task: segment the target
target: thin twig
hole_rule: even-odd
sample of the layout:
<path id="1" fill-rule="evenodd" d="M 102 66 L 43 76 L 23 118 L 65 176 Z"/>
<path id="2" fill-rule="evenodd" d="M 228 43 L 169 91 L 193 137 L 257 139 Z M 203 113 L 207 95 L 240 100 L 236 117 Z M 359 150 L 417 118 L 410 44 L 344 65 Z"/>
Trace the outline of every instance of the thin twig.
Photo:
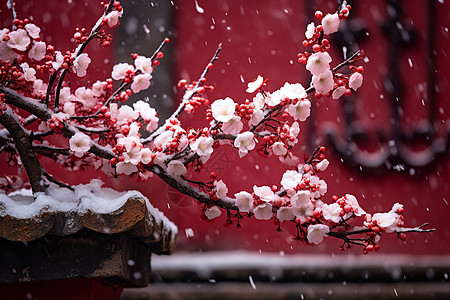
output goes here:
<path id="1" fill-rule="evenodd" d="M 211 67 L 212 64 L 219 58 L 219 54 L 222 48 L 222 44 L 219 44 L 217 49 L 210 61 L 205 68 L 203 72 L 197 82 L 194 88 L 186 91 L 182 99 L 180 104 L 174 113 L 170 117 L 166 119 L 165 123 L 153 132 L 150 136 L 140 142 L 143 144 L 146 144 L 151 142 L 158 136 L 166 130 L 166 125 L 170 124 L 170 120 L 178 117 L 184 110 L 187 103 L 193 96 L 197 91 L 200 86 L 204 83 L 204 80 Z"/>

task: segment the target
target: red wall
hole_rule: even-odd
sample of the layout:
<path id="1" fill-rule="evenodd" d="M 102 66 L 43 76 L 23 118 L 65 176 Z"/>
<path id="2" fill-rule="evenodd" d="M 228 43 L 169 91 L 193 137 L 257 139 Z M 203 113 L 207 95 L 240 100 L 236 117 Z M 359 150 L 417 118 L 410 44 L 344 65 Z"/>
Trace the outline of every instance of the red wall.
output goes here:
<path id="1" fill-rule="evenodd" d="M 245 91 L 247 82 L 260 75 L 270 78 L 267 84 L 268 90 L 276 90 L 286 82 L 300 82 L 307 86 L 309 78 L 302 65 L 296 61 L 297 53 L 302 50 L 301 43 L 309 16 L 307 12 L 307 1 L 262 1 L 258 0 L 236 1 L 199 1 L 198 5 L 205 11 L 201 13 L 195 8 L 195 1 L 176 1 L 175 12 L 175 68 L 174 83 L 183 78 L 194 80 L 198 77 L 219 43 L 223 43 L 223 49 L 207 80 L 216 88 L 209 96 L 210 100 L 229 96 L 240 103 L 250 96 Z M 339 101 L 321 99 L 312 101 L 316 118 L 303 124 L 301 144 L 306 145 L 308 128 L 314 132 L 317 143 L 327 146 L 331 166 L 323 175 L 328 184 L 328 197 L 350 193 L 356 196 L 367 212 L 388 211 L 396 201 L 405 204 L 406 225 L 416 226 L 428 221 L 437 231 L 430 234 L 409 234 L 406 245 L 392 237 L 385 237 L 382 246 L 382 253 L 450 254 L 450 227 L 445 220 L 450 212 L 449 201 L 450 160 L 447 155 L 434 166 L 420 176 L 410 176 L 408 172 L 389 171 L 377 176 L 348 168 L 331 148 L 323 134 L 324 122 L 329 121 L 343 134 L 343 115 Z M 315 252 L 337 252 L 338 243 L 329 239 L 318 247 L 306 247 L 292 242 L 289 230 L 277 233 L 272 222 L 243 221 L 241 229 L 223 227 L 224 216 L 209 224 L 200 220 L 200 209 L 187 197 L 178 194 L 157 179 L 141 184 L 113 179 L 111 184 L 120 189 L 134 188 L 144 193 L 180 227 L 179 250 L 217 250 L 246 249 L 292 253 Z M 390 127 L 388 100 L 380 99 L 381 83 L 385 75 L 389 46 L 379 27 L 379 22 L 388 15 L 383 1 L 360 4 L 351 18 L 363 18 L 369 27 L 370 36 L 359 45 L 371 60 L 365 66 L 365 83 L 357 95 L 357 118 L 365 129 L 373 131 L 377 126 L 387 131 Z M 404 125 L 410 128 L 426 117 L 427 99 L 424 106 L 417 90 L 418 84 L 426 81 L 426 62 L 424 54 L 427 38 L 424 26 L 426 22 L 425 2 L 416 0 L 405 8 L 405 21 L 413 24 L 419 31 L 419 47 L 405 52 L 401 59 L 401 71 L 407 81 Z M 16 1 L 20 5 L 19 16 L 35 15 L 35 23 L 51 36 L 55 45 L 64 49 L 72 49 L 72 43 L 62 43 L 70 38 L 75 27 L 84 24 L 93 24 L 101 11 L 97 3 L 86 5 L 76 1 L 69 5 L 66 1 L 52 1 L 52 11 L 48 13 L 48 7 L 26 1 Z M 230 188 L 230 195 L 242 189 L 250 190 L 253 185 L 278 184 L 285 167 L 275 159 L 264 160 L 257 156 L 248 156 L 240 161 L 234 151 L 217 152 L 211 159 L 211 169 L 215 168 Z M 441 4 L 437 2 L 436 31 L 436 47 L 438 87 L 438 107 L 443 109 L 437 113 L 438 128 L 442 134 L 447 129 L 450 108 L 446 96 L 449 90 L 449 59 L 446 51 L 449 45 L 448 20 L 450 5 L 447 1 Z M 104 63 L 105 54 L 109 60 L 112 54 L 102 51 L 88 52 L 97 66 L 90 76 L 94 80 L 109 76 L 110 65 Z M 317 7 L 328 13 L 335 10 L 335 2 L 314 1 Z M 182 122 L 191 126 L 205 126 L 205 121 L 187 117 Z M 8 11 L 2 11 L 2 23 L 8 25 Z M 309 153 L 311 149 L 299 148 L 299 153 Z M 379 146 L 376 141 L 368 151 L 372 151 Z M 408 57 L 414 64 L 409 68 Z M 46 17 L 51 19 L 47 23 L 43 21 Z M 176 99 L 183 97 L 181 91 Z"/>

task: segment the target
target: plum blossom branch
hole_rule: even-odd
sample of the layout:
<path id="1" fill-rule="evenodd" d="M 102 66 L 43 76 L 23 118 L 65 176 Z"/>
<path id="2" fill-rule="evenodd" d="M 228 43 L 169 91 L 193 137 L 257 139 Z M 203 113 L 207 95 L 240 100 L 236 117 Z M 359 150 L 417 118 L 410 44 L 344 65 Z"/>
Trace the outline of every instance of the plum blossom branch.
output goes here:
<path id="1" fill-rule="evenodd" d="M 188 101 L 191 99 L 198 89 L 204 82 L 207 74 L 213 65 L 214 62 L 219 58 L 219 54 L 222 49 L 222 44 L 219 44 L 213 56 L 210 61 L 207 65 L 204 70 L 193 89 L 186 91 L 178 107 L 171 116 L 167 119 L 165 123 L 157 129 L 147 138 L 142 140 L 141 143 L 145 145 L 146 144 L 151 142 L 159 135 L 166 130 L 166 126 L 169 124 L 171 119 L 177 118 L 183 112 Z"/>

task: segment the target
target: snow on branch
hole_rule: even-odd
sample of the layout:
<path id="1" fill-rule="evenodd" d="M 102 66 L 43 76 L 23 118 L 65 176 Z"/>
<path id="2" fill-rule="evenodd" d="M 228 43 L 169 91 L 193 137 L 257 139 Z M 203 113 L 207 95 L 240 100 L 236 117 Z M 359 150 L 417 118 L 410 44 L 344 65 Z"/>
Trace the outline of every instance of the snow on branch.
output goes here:
<path id="1" fill-rule="evenodd" d="M 355 245 L 363 247 L 364 254 L 380 248 L 380 239 L 383 234 L 396 233 L 402 241 L 409 232 L 430 232 L 435 229 L 423 229 L 427 224 L 411 228 L 405 227 L 403 204 L 396 203 L 389 212 L 366 213 L 353 195 L 326 197 L 327 183 L 319 176 L 329 166 L 324 147 L 318 147 L 310 156 L 298 157 L 296 147 L 301 124 L 309 118 L 312 101 L 321 97 L 337 99 L 355 92 L 363 83 L 364 66 L 358 65 L 364 57 L 363 51 L 358 51 L 332 68 L 331 45 L 328 37 L 339 29 L 339 24 L 348 18 L 351 8 L 344 3 L 335 14 L 315 13 L 316 20 L 307 26 L 303 43 L 306 50 L 298 55 L 298 61 L 313 75 L 307 89 L 300 83 L 286 83 L 276 91 L 268 91 L 265 85 L 267 80 L 261 76 L 249 83 L 246 92 L 252 95 L 252 99 L 239 103 L 228 97 L 211 101 L 207 97 L 214 87 L 207 85 L 207 75 L 212 70 L 222 48 L 220 43 L 197 81 L 180 80 L 178 86 L 184 93 L 179 105 L 170 117 L 160 122 L 157 111 L 144 99 L 130 104 L 126 103 L 130 96 L 149 88 L 154 69 L 164 56 L 163 51 L 169 39 L 164 39 L 151 57 L 146 57 L 136 53 L 131 55 L 132 63 L 119 63 L 114 66 L 109 77 L 90 81 L 83 86 L 68 82 L 67 75 L 72 74 L 82 78 L 88 75 L 91 60 L 85 51 L 88 44 L 96 39 L 105 48 L 111 44 L 110 28 L 117 27 L 124 8 L 115 0 L 100 4 L 104 10 L 90 30 L 79 26 L 73 34 L 74 48 L 71 52 L 61 52 L 40 36 L 40 28 L 31 22 L 32 18 L 18 19 L 12 0 L 7 4 L 13 18 L 13 27 L 1 30 L 0 49 L 0 150 L 10 163 L 25 169 L 32 191 L 35 195 L 48 192 L 48 186 L 55 185 L 63 189 L 74 190 L 60 178 L 55 178 L 44 169 L 39 161 L 40 155 L 50 158 L 69 171 L 76 165 L 91 165 L 111 176 L 132 176 L 138 180 L 147 180 L 152 172 L 176 190 L 197 200 L 202 210 L 202 218 L 206 221 L 214 220 L 226 211 L 226 224 L 240 224 L 240 220 L 245 217 L 273 222 L 278 230 L 294 226 L 293 238 L 309 245 L 320 244 L 327 236 L 343 240 L 342 250 Z M 242 158 L 254 151 L 263 159 L 273 155 L 286 165 L 286 171 L 273 186 L 253 186 L 252 191 L 240 191 L 230 196 L 226 182 L 213 171 L 206 175 L 204 170 L 214 151 L 235 151 Z M 183 125 L 179 117 L 182 113 L 201 115 L 197 108 L 206 107 L 204 127 L 193 128 Z M 17 175 L 0 176 L 0 188 L 8 193 L 22 187 Z"/>

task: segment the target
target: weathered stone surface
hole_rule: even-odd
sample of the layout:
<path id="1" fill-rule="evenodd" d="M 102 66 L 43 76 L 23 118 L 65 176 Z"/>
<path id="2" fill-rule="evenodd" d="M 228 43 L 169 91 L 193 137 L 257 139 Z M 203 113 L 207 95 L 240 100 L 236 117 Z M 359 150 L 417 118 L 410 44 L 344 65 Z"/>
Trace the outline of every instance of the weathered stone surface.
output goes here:
<path id="1" fill-rule="evenodd" d="M 34 240 L 46 235 L 53 227 L 55 223 L 55 214 L 52 212 L 41 212 L 39 215 L 32 218 L 22 219 L 10 216 L 11 215 L 0 216 L 0 236 L 8 240 L 13 241 L 29 241 Z"/>

